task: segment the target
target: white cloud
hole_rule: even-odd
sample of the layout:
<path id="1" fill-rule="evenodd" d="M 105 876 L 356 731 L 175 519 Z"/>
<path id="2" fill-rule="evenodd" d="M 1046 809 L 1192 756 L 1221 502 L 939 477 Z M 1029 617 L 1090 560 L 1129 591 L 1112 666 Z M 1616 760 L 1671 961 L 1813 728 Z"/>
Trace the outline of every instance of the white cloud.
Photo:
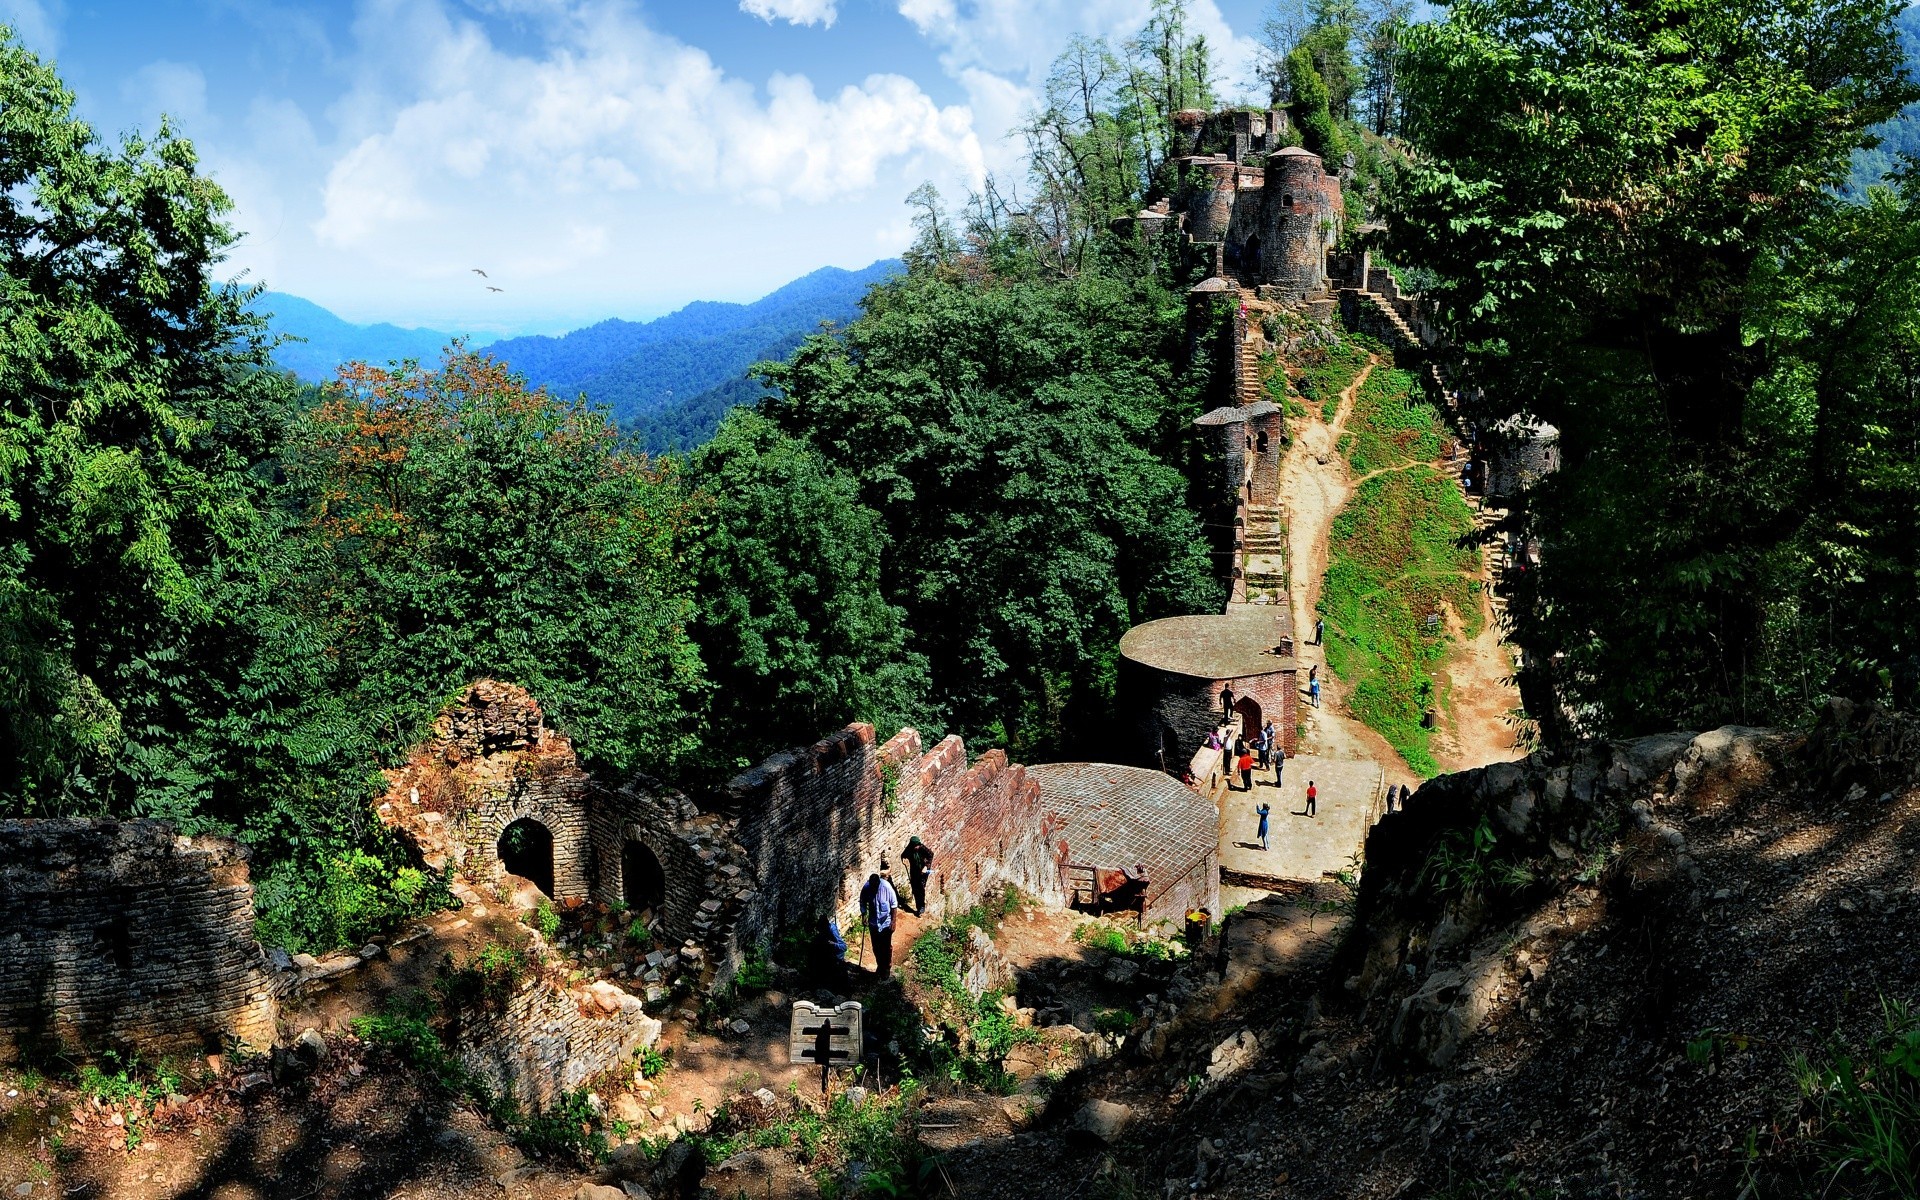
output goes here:
<path id="1" fill-rule="evenodd" d="M 777 74 L 766 83 L 764 100 L 745 82 L 726 76 L 703 51 L 658 33 L 616 7 L 577 5 L 568 11 L 551 43 L 534 56 L 502 50 L 475 25 L 454 20 L 435 2 L 381 6 L 408 31 L 410 76 L 396 80 L 389 60 L 336 110 L 344 119 L 372 127 L 332 163 L 316 233 L 335 247 L 358 246 L 404 225 L 431 225 L 474 205 L 650 188 L 746 200 L 765 206 L 831 202 L 872 188 L 888 165 L 928 157 L 979 175 L 983 157 L 967 108 L 936 105 L 914 82 L 880 73 L 823 97 L 804 76 Z M 381 118 L 373 116 L 398 81 L 413 93 Z"/>
<path id="2" fill-rule="evenodd" d="M 761 18 L 769 23 L 779 19 L 798 25 L 820 24 L 830 28 L 837 18 L 836 0 L 740 0 L 739 7 L 742 11 Z"/>
<path id="3" fill-rule="evenodd" d="M 206 78 L 198 67 L 191 64 L 160 60 L 148 64 L 126 77 L 121 88 L 123 97 L 154 120 L 163 113 L 184 126 L 204 128 L 208 120 Z"/>
<path id="4" fill-rule="evenodd" d="M 27 49 L 45 58 L 57 55 L 60 49 L 59 36 L 63 5 L 57 0 L 0 0 L 0 24 L 11 27 L 19 40 Z"/>
<path id="5" fill-rule="evenodd" d="M 897 0 L 897 10 L 926 38 L 941 50 L 944 67 L 959 79 L 969 69 L 991 72 L 1036 90 L 1054 59 L 1076 33 L 1120 43 L 1143 27 L 1153 12 L 1150 0 Z M 1213 54 L 1216 73 L 1228 98 L 1236 97 L 1251 80 L 1251 62 L 1257 47 L 1253 39 L 1235 34 L 1213 0 L 1197 0 L 1188 7 L 1188 19 L 1194 32 L 1205 36 Z"/>

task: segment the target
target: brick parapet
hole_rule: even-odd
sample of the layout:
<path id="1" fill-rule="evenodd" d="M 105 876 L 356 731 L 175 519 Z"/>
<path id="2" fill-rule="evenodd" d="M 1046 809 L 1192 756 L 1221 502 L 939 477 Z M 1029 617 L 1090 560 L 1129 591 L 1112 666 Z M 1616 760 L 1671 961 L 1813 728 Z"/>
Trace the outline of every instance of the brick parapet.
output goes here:
<path id="1" fill-rule="evenodd" d="M 47 1053 L 81 1054 L 111 1049 L 160 1054 L 214 1051 L 231 1039 L 258 1050 L 273 1044 L 278 1008 L 274 979 L 253 933 L 254 914 L 245 847 L 227 838 L 176 837 L 170 824 L 155 821 L 23 820 L 0 822 L 0 1061 Z"/>
<path id="2" fill-rule="evenodd" d="M 507 1000 L 501 1011 L 464 1024 L 456 1033 L 457 1056 L 464 1067 L 486 1082 L 494 1093 L 511 1097 L 527 1110 L 543 1110 L 603 1074 L 624 1067 L 638 1051 L 656 1042 L 661 1032 L 661 1022 L 646 1015 L 639 1000 L 613 984 L 599 983 L 583 988 L 563 989 L 545 980 L 532 980 Z"/>

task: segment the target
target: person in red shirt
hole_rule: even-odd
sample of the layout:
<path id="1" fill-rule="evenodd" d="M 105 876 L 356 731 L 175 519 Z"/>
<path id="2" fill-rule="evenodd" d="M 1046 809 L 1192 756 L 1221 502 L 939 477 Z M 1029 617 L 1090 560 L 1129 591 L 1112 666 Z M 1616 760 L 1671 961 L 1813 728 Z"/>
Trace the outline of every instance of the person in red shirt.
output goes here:
<path id="1" fill-rule="evenodd" d="M 1306 790 L 1304 811 L 1294 815 L 1302 815 L 1315 818 L 1317 811 L 1317 788 L 1315 782 L 1310 780 Z"/>

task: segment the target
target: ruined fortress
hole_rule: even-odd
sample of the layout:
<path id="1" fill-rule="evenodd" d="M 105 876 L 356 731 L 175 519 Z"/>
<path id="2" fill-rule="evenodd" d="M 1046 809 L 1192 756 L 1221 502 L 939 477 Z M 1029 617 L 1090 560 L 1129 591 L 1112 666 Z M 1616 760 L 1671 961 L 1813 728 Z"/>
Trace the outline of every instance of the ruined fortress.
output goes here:
<path id="1" fill-rule="evenodd" d="M 1364 329 L 1415 358 L 1432 335 L 1419 307 L 1361 252 L 1337 254 L 1346 215 L 1339 176 L 1291 141 L 1283 112 L 1178 113 L 1174 187 L 1128 222 L 1137 237 L 1170 239 L 1200 282 L 1190 290 L 1196 357 L 1206 360 L 1215 388 L 1211 408 L 1193 422 L 1196 459 L 1206 465 L 1205 519 L 1229 600 L 1221 612 L 1155 620 L 1131 630 L 1119 645 L 1119 702 L 1132 725 L 1129 762 L 1018 765 L 996 749 L 972 758 L 958 736 L 927 746 L 912 728 L 883 740 L 861 723 L 775 756 L 697 800 L 643 776 L 613 784 L 590 776 L 537 698 L 510 682 L 478 680 L 440 716 L 431 738 L 389 774 L 379 813 L 431 868 L 452 868 L 472 883 L 472 903 L 523 878 L 558 905 L 616 905 L 644 924 L 657 948 L 636 975 L 582 987 L 544 983 L 514 999 L 515 1012 L 469 1047 L 470 1065 L 532 1104 L 633 1052 L 660 1028 L 645 1010 L 679 994 L 723 988 L 749 957 L 827 915 L 852 920 L 862 881 L 917 834 L 937 856 L 929 901 L 935 916 L 963 910 L 1003 884 L 1049 905 L 1135 912 L 1142 924 L 1171 930 L 1194 908 L 1220 913 L 1219 821 L 1230 765 L 1206 739 L 1216 729 L 1251 735 L 1271 720 L 1289 754 L 1296 748 L 1299 691 L 1281 545 L 1261 528 L 1276 524 L 1288 425 L 1268 390 L 1262 322 L 1271 313 Z M 244 847 L 220 838 L 183 839 L 153 822 L 24 821 L 0 824 L 0 1061 L 48 1047 L 180 1050 L 275 1044 L 281 1003 L 358 961 L 350 953 L 319 961 L 258 945 Z M 1223 715 L 1218 696 L 1230 687 L 1237 700 Z"/>

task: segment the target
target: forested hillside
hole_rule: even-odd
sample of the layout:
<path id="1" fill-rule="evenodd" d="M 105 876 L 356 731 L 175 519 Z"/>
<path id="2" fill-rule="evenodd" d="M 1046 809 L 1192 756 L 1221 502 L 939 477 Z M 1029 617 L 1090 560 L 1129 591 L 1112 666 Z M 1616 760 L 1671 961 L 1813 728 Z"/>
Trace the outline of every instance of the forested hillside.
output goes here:
<path id="1" fill-rule="evenodd" d="M 1187 336 L 1183 288 L 1165 263 L 1076 225 L 1071 263 L 995 210 L 971 204 L 956 221 L 926 192 L 911 270 L 823 271 L 753 306 L 696 305 L 663 321 L 452 353 L 417 365 L 349 364 L 318 396 L 279 370 L 258 295 L 218 281 L 230 204 L 177 133 L 107 142 L 80 121 L 55 71 L 15 44 L 0 42 L 0 153 L 13 188 L 0 197 L 6 414 L 0 570 L 0 804 L 9 815 L 101 814 L 165 817 L 183 831 L 232 831 L 252 845 L 264 939 L 298 948 L 337 946 L 440 899 L 368 814 L 377 776 L 466 682 L 492 674 L 529 686 L 603 777 L 641 770 L 695 789 L 852 718 L 1046 754 L 1107 738 L 1115 641 L 1131 621 L 1218 604 L 1188 493 L 1181 429 L 1197 411 L 1204 378 L 1178 371 Z M 798 332 L 807 339 L 764 379 L 779 391 L 764 413 L 738 412 L 690 457 L 653 459 L 621 427 L 596 380 L 665 386 L 648 356 L 719 383 Z M 1132 112 L 1137 196 L 1165 135 L 1165 108 Z M 1179 104 L 1206 101 L 1185 49 L 1155 94 Z M 820 316 L 850 315 L 865 293 L 866 314 L 834 333 L 816 333 Z"/>
<path id="2" fill-rule="evenodd" d="M 1209 386 L 1177 254 L 1112 229 L 1169 179 L 1174 111 L 1214 104 L 1211 58 L 1170 2 L 1135 39 L 1074 43 L 1026 127 L 1032 174 L 947 201 L 926 187 L 909 200 L 918 235 L 904 267 L 818 273 L 752 306 L 695 305 L 670 318 L 455 352 L 413 367 L 349 366 L 317 397 L 278 370 L 257 295 L 219 281 L 231 205 L 178 133 L 109 142 L 80 122 L 54 69 L 10 42 L 0 46 L 0 280 L 0 807 L 10 814 L 115 813 L 237 833 L 254 847 L 266 936 L 300 947 L 346 942 L 433 897 L 367 817 L 371 782 L 459 687 L 489 673 L 529 686 L 604 776 L 642 770 L 693 789 L 851 718 L 954 733 L 1033 759 L 1100 756 L 1111 744 L 1116 641 L 1131 623 L 1216 609 L 1185 432 Z M 1868 131 L 1914 100 L 1889 4 L 1837 0 L 1808 19 L 1705 0 L 1655 10 L 1463 0 L 1426 25 L 1324 5 L 1274 25 L 1262 73 L 1309 145 L 1344 163 L 1351 217 L 1384 216 L 1377 248 L 1424 282 L 1451 349 L 1445 367 L 1481 428 L 1535 414 L 1561 429 L 1563 467 L 1512 519 L 1542 560 L 1513 606 L 1534 710 L 1550 738 L 1804 718 L 1823 694 L 1920 702 L 1911 614 L 1920 590 L 1920 223 L 1905 185 L 1855 200 L 1839 190 Z M 639 417 L 650 443 L 690 445 L 733 398 L 758 400 L 690 455 L 649 457 L 624 424 Z M 765 353 L 780 358 L 747 383 L 727 382 Z M 667 389 L 693 396 L 678 416 L 661 411 Z"/>
<path id="3" fill-rule="evenodd" d="M 253 299 L 251 308 L 266 319 L 268 329 L 277 339 L 272 358 L 283 369 L 295 373 L 303 382 L 318 383 L 330 379 L 341 365 L 353 361 L 386 362 L 410 358 L 433 360 L 458 336 L 465 336 L 468 345 L 480 347 L 493 340 L 485 335 L 463 335 L 431 329 L 400 327 L 386 323 L 363 325 L 348 322 L 314 302 L 283 293 L 267 291 Z"/>
<path id="4" fill-rule="evenodd" d="M 900 271 L 899 261 L 887 258 L 856 272 L 824 267 L 748 304 L 699 301 L 649 323 L 612 319 L 557 337 L 520 337 L 493 343 L 491 353 L 535 385 L 566 395 L 584 393 L 623 423 L 665 421 L 661 429 L 679 429 L 678 419 L 665 413 L 704 411 L 697 397 L 741 379 L 749 366 L 766 358 L 784 357 L 803 336 L 815 332 L 824 321 L 842 325 L 853 319 L 868 288 Z M 703 435 L 680 438 L 681 445 L 697 444 L 714 426 L 696 419 L 686 427 Z"/>

